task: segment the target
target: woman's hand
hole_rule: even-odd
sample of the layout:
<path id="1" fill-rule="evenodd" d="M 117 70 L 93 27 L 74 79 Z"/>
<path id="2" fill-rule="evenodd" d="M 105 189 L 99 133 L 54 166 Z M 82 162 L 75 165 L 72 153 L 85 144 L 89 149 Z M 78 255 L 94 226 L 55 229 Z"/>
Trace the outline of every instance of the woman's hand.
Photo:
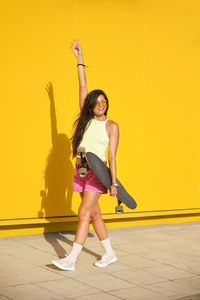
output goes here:
<path id="1" fill-rule="evenodd" d="M 74 38 L 74 44 L 72 41 L 71 45 L 72 43 L 72 46 L 70 46 L 73 52 L 77 59 L 83 58 L 82 57 L 82 51 L 79 39 L 75 40 Z"/>
<path id="2" fill-rule="evenodd" d="M 117 187 L 116 187 L 112 185 L 111 186 L 110 196 L 117 197 Z"/>

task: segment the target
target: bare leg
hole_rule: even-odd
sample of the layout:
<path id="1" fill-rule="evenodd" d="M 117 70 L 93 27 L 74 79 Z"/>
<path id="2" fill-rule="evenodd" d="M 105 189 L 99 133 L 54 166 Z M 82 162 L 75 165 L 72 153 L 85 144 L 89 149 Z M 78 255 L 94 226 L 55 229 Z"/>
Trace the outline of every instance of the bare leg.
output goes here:
<path id="1" fill-rule="evenodd" d="M 93 226 L 96 233 L 100 241 L 105 239 L 108 238 L 108 234 L 107 229 L 101 215 L 101 211 L 98 202 L 92 212 L 91 217 Z"/>
<path id="2" fill-rule="evenodd" d="M 102 256 L 102 259 L 99 261 L 95 263 L 95 265 L 100 267 L 105 266 L 117 260 L 114 250 L 112 248 L 110 240 L 108 236 L 108 232 L 101 215 L 101 211 L 99 206 L 98 203 L 97 203 L 93 211 L 92 212 L 91 217 L 94 229 L 100 241 L 101 242 L 107 256 Z"/>
<path id="3" fill-rule="evenodd" d="M 81 245 L 83 245 L 85 241 L 88 234 L 89 229 L 89 225 L 90 217 L 92 212 L 96 206 L 98 202 L 98 200 L 101 195 L 100 193 L 95 192 L 85 191 L 83 194 L 82 198 L 82 202 L 79 208 L 79 220 L 78 227 L 74 241 L 75 242 Z"/>

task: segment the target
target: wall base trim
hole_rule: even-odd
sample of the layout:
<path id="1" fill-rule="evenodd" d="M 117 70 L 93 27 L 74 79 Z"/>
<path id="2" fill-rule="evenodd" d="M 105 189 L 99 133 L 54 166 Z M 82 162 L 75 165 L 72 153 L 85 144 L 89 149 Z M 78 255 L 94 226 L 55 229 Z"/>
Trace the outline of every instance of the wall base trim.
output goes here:
<path id="1" fill-rule="evenodd" d="M 136 213 L 114 214 L 108 214 L 102 215 L 107 228 L 109 229 L 114 228 L 119 228 L 137 226 L 143 226 L 163 224 L 183 223 L 188 222 L 193 222 L 200 221 L 200 209 L 191 210 L 163 211 L 155 213 L 156 212 Z M 0 237 L 39 234 L 50 232 L 67 231 L 75 231 L 77 227 L 78 221 L 78 216 L 73 216 L 71 217 L 63 217 L 23 219 L 0 221 Z M 90 230 L 94 230 L 92 224 L 90 224 Z"/>

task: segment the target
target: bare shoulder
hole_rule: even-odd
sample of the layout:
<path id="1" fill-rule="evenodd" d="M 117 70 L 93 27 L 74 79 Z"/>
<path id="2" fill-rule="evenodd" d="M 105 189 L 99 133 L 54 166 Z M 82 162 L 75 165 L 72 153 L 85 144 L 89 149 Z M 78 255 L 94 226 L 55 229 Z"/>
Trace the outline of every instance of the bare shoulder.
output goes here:
<path id="1" fill-rule="evenodd" d="M 117 123 L 112 120 L 108 119 L 110 120 L 107 121 L 108 127 L 114 128 L 118 128 L 119 126 Z"/>
<path id="2" fill-rule="evenodd" d="M 119 125 L 115 122 L 114 121 L 109 119 L 106 124 L 106 129 L 109 137 L 110 135 L 110 134 L 114 133 L 114 134 L 118 133 L 119 129 Z"/>

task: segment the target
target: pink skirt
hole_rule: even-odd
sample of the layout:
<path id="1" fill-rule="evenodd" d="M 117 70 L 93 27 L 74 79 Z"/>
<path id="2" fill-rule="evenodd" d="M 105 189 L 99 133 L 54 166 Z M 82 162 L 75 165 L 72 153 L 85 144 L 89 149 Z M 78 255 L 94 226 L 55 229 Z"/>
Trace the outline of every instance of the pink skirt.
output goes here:
<path id="1" fill-rule="evenodd" d="M 88 172 L 86 177 L 80 177 L 78 174 L 78 168 L 76 165 L 75 172 L 73 178 L 73 192 L 82 192 L 87 191 L 98 192 L 102 194 L 106 194 L 107 193 L 107 189 L 99 180 L 91 169 L 89 168 Z M 106 164 L 106 161 L 103 162 Z"/>

